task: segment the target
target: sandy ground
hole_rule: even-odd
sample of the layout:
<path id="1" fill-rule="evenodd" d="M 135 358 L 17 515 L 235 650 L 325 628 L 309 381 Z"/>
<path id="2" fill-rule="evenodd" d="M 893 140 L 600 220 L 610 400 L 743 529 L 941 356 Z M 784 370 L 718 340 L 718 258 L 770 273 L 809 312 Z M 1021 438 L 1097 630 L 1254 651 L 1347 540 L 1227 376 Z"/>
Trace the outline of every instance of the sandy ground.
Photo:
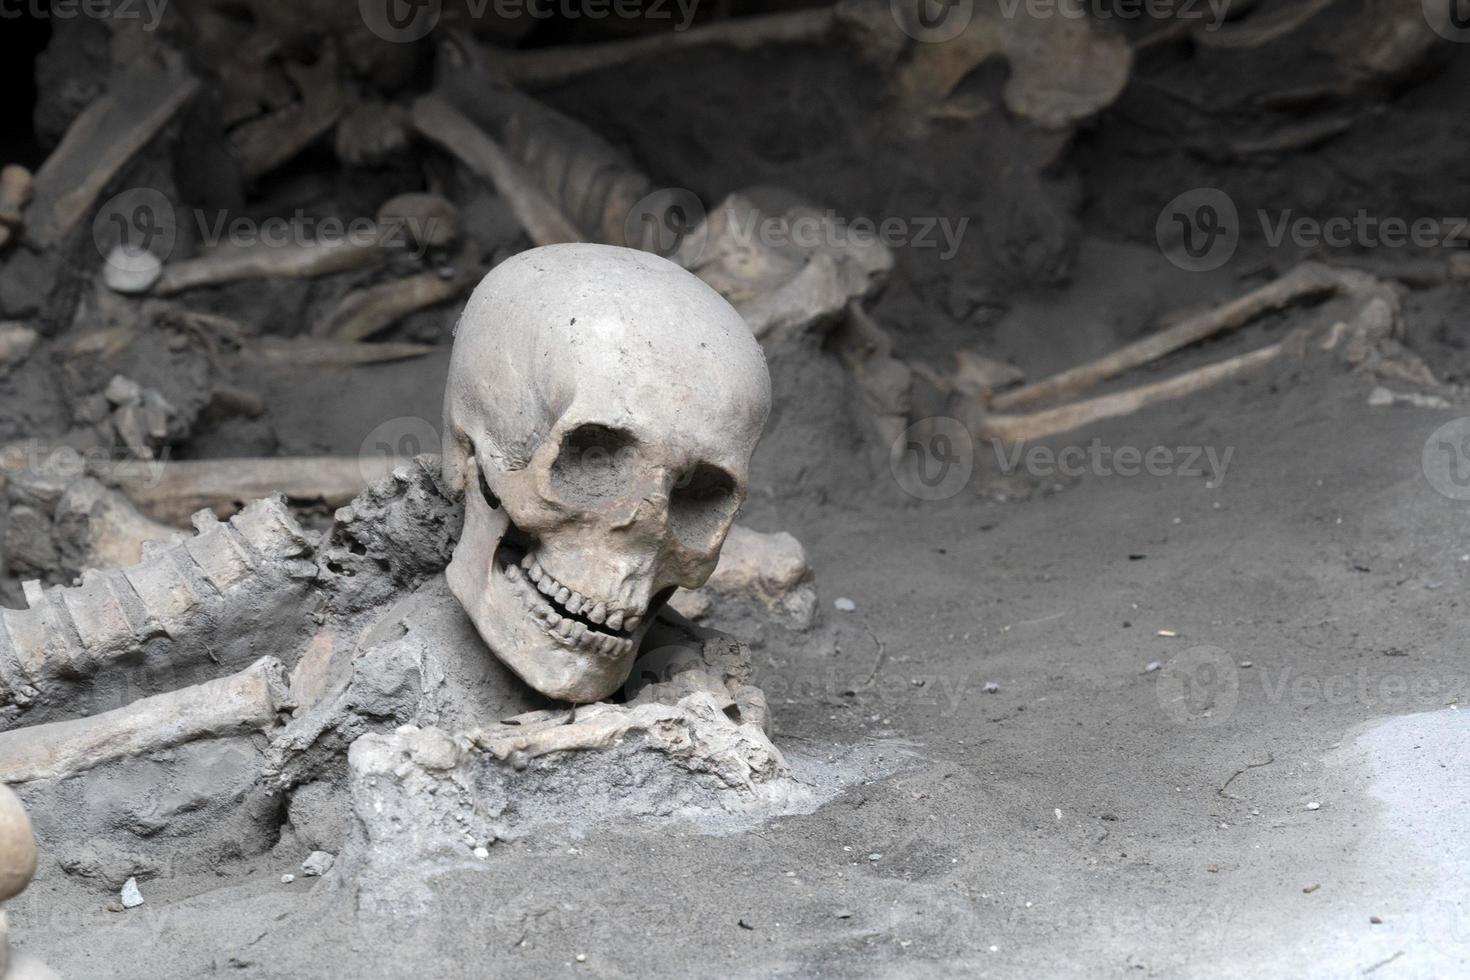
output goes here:
<path id="1" fill-rule="evenodd" d="M 754 498 L 750 523 L 796 532 L 811 552 L 831 629 L 794 656 L 765 651 L 762 682 L 775 702 L 778 742 L 810 779 L 835 767 L 875 774 L 817 810 L 735 834 L 618 823 L 595 835 L 497 845 L 491 860 L 437 873 L 432 914 L 388 922 L 357 918 L 351 891 L 332 878 L 279 882 L 305 856 L 285 850 L 212 881 L 152 881 L 142 909 L 104 912 L 104 897 L 65 890 L 53 865 L 10 910 L 13 938 L 68 977 L 888 976 L 1433 977 L 1470 970 L 1470 840 L 1463 817 L 1470 791 L 1460 739 L 1470 721 L 1459 593 L 1470 571 L 1464 502 L 1436 492 L 1423 470 L 1425 440 L 1462 411 L 1367 407 L 1368 385 L 1331 366 L 1287 363 L 1254 378 L 1047 443 L 1048 448 L 1173 450 L 1172 472 L 1126 476 L 1097 465 L 1077 477 L 1005 468 L 990 447 L 977 447 L 970 484 L 945 502 L 913 501 L 887 487 L 850 501 L 813 493 Z M 1158 255 L 1136 247 L 1089 242 L 1070 290 L 1017 305 L 992 337 L 1036 375 L 1055 366 L 1035 337 L 1049 325 L 1107 310 L 1081 341 L 1105 349 L 1149 311 L 1227 294 L 1242 284 L 1160 270 Z M 403 399 L 351 431 L 296 432 L 291 440 L 349 451 L 384 417 L 435 411 L 423 361 L 391 389 Z M 1296 312 L 1163 366 L 1170 371 L 1333 315 L 1323 308 Z M 1455 293 L 1437 290 L 1409 297 L 1411 343 L 1470 306 Z M 834 611 L 834 598 L 852 598 L 855 612 Z M 1227 465 L 1212 476 L 1206 450 Z"/>

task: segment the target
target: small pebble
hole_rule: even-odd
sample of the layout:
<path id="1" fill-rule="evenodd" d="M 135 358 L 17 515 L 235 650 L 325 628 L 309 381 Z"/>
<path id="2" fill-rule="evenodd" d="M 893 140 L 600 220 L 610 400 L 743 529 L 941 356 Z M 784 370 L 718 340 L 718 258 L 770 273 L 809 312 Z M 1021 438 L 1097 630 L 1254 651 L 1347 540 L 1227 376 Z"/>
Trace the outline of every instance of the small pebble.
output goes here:
<path id="1" fill-rule="evenodd" d="M 138 907 L 144 904 L 144 899 L 135 878 L 129 877 L 120 891 L 120 900 L 124 909 L 130 909 Z"/>
<path id="2" fill-rule="evenodd" d="M 1153 672 L 1161 669 L 1162 664 L 1158 661 L 1151 661 L 1145 667 L 1145 672 Z"/>
<path id="3" fill-rule="evenodd" d="M 1243 669 L 1248 669 L 1253 667 L 1253 662 L 1248 660 L 1239 662 L 1239 667 Z"/>
<path id="4" fill-rule="evenodd" d="M 1314 884 L 1307 886 L 1302 889 L 1303 893 L 1310 894 L 1316 892 L 1321 887 L 1320 884 Z"/>
<path id="5" fill-rule="evenodd" d="M 983 687 L 983 693 L 992 694 L 998 693 L 1000 689 L 999 683 L 991 681 L 993 682 L 986 682 Z"/>
<path id="6" fill-rule="evenodd" d="M 1315 811 L 1320 809 L 1321 803 L 1313 801 L 1306 804 L 1306 809 L 1310 811 Z"/>
<path id="7" fill-rule="evenodd" d="M 868 860 L 871 862 L 876 862 L 882 858 L 881 852 L 873 852 L 868 855 Z"/>
<path id="8" fill-rule="evenodd" d="M 586 954 L 580 953 L 575 956 L 575 962 L 582 963 L 586 962 L 587 958 Z"/>
<path id="9" fill-rule="evenodd" d="M 1382 924 L 1383 920 L 1378 916 L 1374 915 L 1369 917 L 1370 924 Z"/>
<path id="10" fill-rule="evenodd" d="M 853 913 L 851 910 L 843 909 L 834 913 L 835 917 L 841 919 L 848 919 L 852 917 Z"/>
<path id="11" fill-rule="evenodd" d="M 280 880 L 282 884 L 291 884 L 295 879 L 295 874 L 287 873 L 282 875 Z"/>
<path id="12" fill-rule="evenodd" d="M 473 853 L 476 858 L 483 860 L 489 858 L 489 852 L 487 848 L 483 846 L 478 846 L 473 849 Z"/>
<path id="13" fill-rule="evenodd" d="M 1173 638 L 1178 636 L 1176 631 L 1168 629 L 1161 629 L 1157 631 L 1157 635 L 1161 637 Z"/>
<path id="14" fill-rule="evenodd" d="M 840 597 L 834 600 L 834 606 L 837 610 L 845 612 L 854 612 L 856 609 L 856 604 L 852 599 L 845 597 Z"/>

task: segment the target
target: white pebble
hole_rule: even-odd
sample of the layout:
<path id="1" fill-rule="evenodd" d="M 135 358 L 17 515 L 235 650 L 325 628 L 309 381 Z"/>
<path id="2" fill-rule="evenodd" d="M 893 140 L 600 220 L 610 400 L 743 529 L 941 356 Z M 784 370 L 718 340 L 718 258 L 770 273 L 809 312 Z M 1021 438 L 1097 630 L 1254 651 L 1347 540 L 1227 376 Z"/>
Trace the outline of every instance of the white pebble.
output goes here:
<path id="1" fill-rule="evenodd" d="M 474 848 L 473 853 L 477 859 L 484 860 L 489 857 L 489 850 L 482 845 Z"/>
<path id="2" fill-rule="evenodd" d="M 290 873 L 286 873 L 281 876 L 281 884 L 289 884 L 293 883 L 295 879 L 295 875 Z"/>
<path id="3" fill-rule="evenodd" d="M 868 860 L 872 862 L 876 862 L 882 858 L 882 852 L 873 852 L 868 855 Z"/>
<path id="4" fill-rule="evenodd" d="M 1320 809 L 1321 803 L 1313 801 L 1306 804 L 1306 809 L 1310 811 L 1315 811 Z"/>
<path id="5" fill-rule="evenodd" d="M 1154 672 L 1160 670 L 1162 665 L 1160 661 L 1152 661 L 1147 664 L 1145 668 L 1145 672 Z"/>
<path id="6" fill-rule="evenodd" d="M 852 599 L 845 597 L 840 597 L 834 600 L 834 606 L 837 610 L 845 612 L 854 612 L 856 609 L 856 604 Z"/>
<path id="7" fill-rule="evenodd" d="M 586 962 L 587 958 L 586 954 L 579 953 L 575 957 L 576 962 L 581 963 Z"/>
<path id="8" fill-rule="evenodd" d="M 999 683 L 991 681 L 993 682 L 986 682 L 983 687 L 983 693 L 992 694 L 998 693 L 1000 689 Z"/>
<path id="9" fill-rule="evenodd" d="M 133 294 L 147 292 L 161 276 L 162 264 L 152 252 L 132 246 L 118 245 L 107 255 L 103 270 L 103 281 L 111 289 L 122 294 Z"/>
<path id="10" fill-rule="evenodd" d="M 135 908 L 144 904 L 144 899 L 135 878 L 130 877 L 123 886 L 120 893 L 120 901 L 124 908 L 129 909 Z"/>

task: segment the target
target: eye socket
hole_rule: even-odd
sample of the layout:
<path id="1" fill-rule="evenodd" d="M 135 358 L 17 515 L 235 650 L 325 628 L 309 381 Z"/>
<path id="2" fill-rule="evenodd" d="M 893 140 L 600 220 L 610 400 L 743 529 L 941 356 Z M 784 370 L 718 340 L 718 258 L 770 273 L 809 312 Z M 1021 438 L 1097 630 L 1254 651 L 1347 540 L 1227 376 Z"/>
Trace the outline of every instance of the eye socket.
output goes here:
<path id="1" fill-rule="evenodd" d="M 672 530 L 679 541 L 689 547 L 706 548 L 732 515 L 739 502 L 736 482 L 733 476 L 713 465 L 702 463 L 684 473 L 672 488 L 669 506 L 669 519 Z"/>
<path id="2" fill-rule="evenodd" d="M 565 436 L 550 471 L 550 484 L 555 493 L 565 502 L 586 507 L 594 507 L 623 493 L 629 483 L 636 458 L 636 443 L 631 433 L 596 424 L 584 424 L 574 429 Z"/>

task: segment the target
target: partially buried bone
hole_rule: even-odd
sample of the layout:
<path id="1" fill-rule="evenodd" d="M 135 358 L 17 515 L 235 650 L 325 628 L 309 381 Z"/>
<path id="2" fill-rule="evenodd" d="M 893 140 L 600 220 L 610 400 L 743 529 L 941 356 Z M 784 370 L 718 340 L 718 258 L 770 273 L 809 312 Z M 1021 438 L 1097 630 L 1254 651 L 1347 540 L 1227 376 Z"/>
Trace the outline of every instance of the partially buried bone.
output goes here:
<path id="1" fill-rule="evenodd" d="M 39 247 L 57 246 L 88 213 L 114 176 L 188 103 L 199 88 L 199 81 L 185 70 L 181 59 L 171 57 L 161 64 L 145 59 L 127 69 L 102 97 L 92 102 L 70 126 L 64 138 L 35 174 L 32 200 L 25 216 L 26 235 Z"/>
<path id="2" fill-rule="evenodd" d="M 808 629 L 815 623 L 817 598 L 812 573 L 804 548 L 787 532 L 763 533 L 736 524 L 732 526 L 721 553 L 718 565 L 705 586 L 697 591 L 676 593 L 669 604 L 682 614 L 698 620 L 708 614 L 712 602 L 734 600 L 752 603 L 790 629 Z"/>
<path id="3" fill-rule="evenodd" d="M 1130 414 L 1146 406 L 1188 395 L 1268 364 L 1287 353 L 1305 354 L 1309 348 L 1305 337 L 1296 333 L 1280 342 L 1222 360 L 1169 378 L 1110 394 L 1029 413 L 1006 414 L 989 411 L 1086 389 L 1102 380 L 1201 340 L 1242 326 L 1258 315 L 1316 295 L 1340 295 L 1357 306 L 1350 319 L 1333 325 L 1319 349 L 1333 351 L 1341 343 L 1341 359 L 1356 370 L 1373 376 L 1433 387 L 1437 382 L 1427 365 L 1397 339 L 1402 332 L 1397 294 L 1389 284 L 1364 272 L 1305 263 L 1285 275 L 1238 298 L 1128 346 L 1111 355 L 1037 383 L 997 395 L 986 404 L 974 396 L 960 400 L 957 411 L 984 438 L 1012 443 L 1066 432 L 1106 418 Z"/>
<path id="4" fill-rule="evenodd" d="M 480 267 L 466 249 L 453 265 L 445 270 L 427 271 L 373 285 L 347 294 L 324 319 L 314 326 L 312 334 L 346 343 L 364 340 L 387 329 L 411 313 L 446 302 L 465 292 L 477 280 Z"/>
<path id="5" fill-rule="evenodd" d="M 23 226 L 24 212 L 32 197 L 34 182 L 31 172 L 20 165 L 10 164 L 0 168 L 0 250 L 10 243 L 20 232 Z"/>
<path id="6" fill-rule="evenodd" d="M 0 784 L 0 903 L 16 898 L 31 883 L 37 868 L 37 845 L 31 823 L 21 802 L 7 786 Z M 9 949 L 9 926 L 5 911 L 0 911 L 0 976 L 5 980 L 60 980 L 57 976 L 36 959 L 26 954 L 16 954 Z"/>
<path id="7" fill-rule="evenodd" d="M 1043 128 L 1058 129 L 1086 118 L 1111 104 L 1128 80 L 1133 58 L 1126 42 L 1085 21 L 1072 18 L 1012 17 L 982 4 L 966 5 L 964 16 L 952 11 L 927 20 L 924 4 L 849 1 L 832 6 L 763 16 L 733 18 L 683 31 L 593 45 L 565 46 L 504 54 L 499 68 L 510 82 L 530 86 L 543 85 L 593 71 L 712 46 L 748 50 L 779 44 L 825 44 L 846 40 L 863 59 L 884 69 L 907 114 L 944 113 L 941 104 L 983 62 L 998 57 L 1007 60 L 1010 70 L 1002 97 L 1008 111 Z M 953 22 L 961 25 L 959 32 L 947 30 Z"/>
<path id="8" fill-rule="evenodd" d="M 271 729 L 289 705 L 285 670 L 280 661 L 266 656 L 235 675 L 141 699 L 121 708 L 88 717 L 0 732 L 0 779 L 10 784 L 69 777 L 115 760 L 142 755 L 189 742 Z"/>
<path id="9" fill-rule="evenodd" d="M 9 368 L 25 360 L 35 349 L 39 341 L 39 334 L 33 329 L 21 323 L 0 323 L 0 375 Z"/>
<path id="10" fill-rule="evenodd" d="M 198 257 L 166 265 L 152 292 L 160 295 L 170 295 L 188 290 L 246 280 L 275 277 L 306 278 L 365 268 L 381 260 L 385 253 L 377 237 L 364 235 L 282 245 L 260 241 L 245 245 L 222 245 Z"/>
<path id="11" fill-rule="evenodd" d="M 147 515 L 166 524 L 184 525 L 193 513 L 205 508 L 227 513 L 248 502 L 279 493 L 292 500 L 338 506 L 349 502 L 368 482 L 386 474 L 392 464 L 388 457 L 283 457 L 186 461 L 156 461 L 143 466 L 120 467 L 111 474 L 112 481 Z"/>

